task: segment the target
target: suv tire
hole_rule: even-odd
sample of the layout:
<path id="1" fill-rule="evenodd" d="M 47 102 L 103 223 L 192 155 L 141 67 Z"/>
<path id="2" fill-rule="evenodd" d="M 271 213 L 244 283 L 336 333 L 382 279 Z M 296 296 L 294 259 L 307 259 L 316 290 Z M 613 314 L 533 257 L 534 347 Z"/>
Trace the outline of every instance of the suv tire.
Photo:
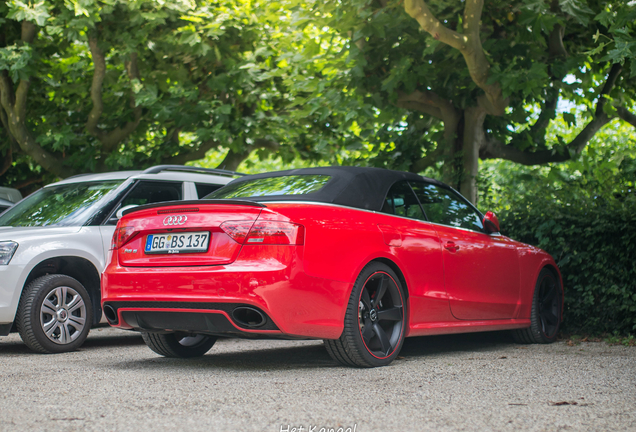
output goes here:
<path id="1" fill-rule="evenodd" d="M 93 323 L 92 304 L 90 297 L 83 285 L 75 279 L 66 275 L 52 274 L 40 277 L 31 282 L 24 290 L 20 299 L 16 319 L 16 325 L 22 339 L 29 348 L 40 353 L 57 353 L 75 351 L 85 340 Z"/>

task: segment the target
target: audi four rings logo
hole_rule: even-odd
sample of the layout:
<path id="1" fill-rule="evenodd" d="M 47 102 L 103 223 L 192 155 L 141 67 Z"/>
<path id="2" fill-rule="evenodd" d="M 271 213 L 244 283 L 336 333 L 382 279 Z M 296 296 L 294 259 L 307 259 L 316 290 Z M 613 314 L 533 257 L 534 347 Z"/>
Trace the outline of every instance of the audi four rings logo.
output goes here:
<path id="1" fill-rule="evenodd" d="M 183 215 L 179 215 L 177 216 L 168 216 L 163 220 L 163 224 L 166 225 L 183 225 L 187 220 L 187 216 Z"/>

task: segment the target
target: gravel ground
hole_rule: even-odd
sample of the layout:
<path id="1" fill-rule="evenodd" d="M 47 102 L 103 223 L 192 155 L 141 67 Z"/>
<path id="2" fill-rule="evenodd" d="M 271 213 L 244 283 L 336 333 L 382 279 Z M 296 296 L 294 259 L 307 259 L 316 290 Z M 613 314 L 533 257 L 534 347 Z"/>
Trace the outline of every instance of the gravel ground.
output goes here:
<path id="1" fill-rule="evenodd" d="M 513 344 L 504 333 L 497 333 L 413 338 L 407 339 L 400 358 L 389 367 L 368 370 L 339 367 L 330 358 L 320 341 L 256 341 L 221 339 L 205 357 L 192 360 L 165 359 L 150 351 L 137 334 L 108 328 L 94 329 L 80 352 L 57 355 L 40 355 L 29 352 L 16 333 L 0 339 L 0 431 L 69 431 L 219 431 L 318 432 L 331 430 L 345 432 L 391 431 L 578 430 L 636 430 L 636 348 L 593 343 L 570 346 L 563 342 L 546 346 Z"/>

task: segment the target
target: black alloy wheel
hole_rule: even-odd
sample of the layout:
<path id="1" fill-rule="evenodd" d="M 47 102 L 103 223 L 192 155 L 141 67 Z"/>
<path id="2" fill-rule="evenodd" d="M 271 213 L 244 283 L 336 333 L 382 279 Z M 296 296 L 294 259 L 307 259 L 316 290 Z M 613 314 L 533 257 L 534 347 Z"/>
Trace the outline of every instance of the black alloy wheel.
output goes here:
<path id="1" fill-rule="evenodd" d="M 556 281 L 552 275 L 545 275 L 541 280 L 537 305 L 537 312 L 539 319 L 541 332 L 544 337 L 549 339 L 555 337 L 560 325 L 561 305 L 561 294 Z"/>
<path id="2" fill-rule="evenodd" d="M 562 319 L 563 301 L 563 292 L 559 281 L 551 270 L 544 268 L 540 273 L 535 286 L 535 292 L 533 298 L 531 314 L 531 326 L 525 329 L 513 330 L 513 336 L 518 343 L 551 343 L 556 340 Z"/>
<path id="3" fill-rule="evenodd" d="M 405 312 L 403 291 L 399 280 L 393 271 L 386 265 L 379 263 L 370 263 L 361 273 L 354 286 L 346 313 L 343 335 L 337 340 L 325 340 L 325 344 L 330 355 L 337 361 L 346 365 L 362 367 L 373 367 L 389 365 L 397 356 L 403 343 L 405 328 Z"/>

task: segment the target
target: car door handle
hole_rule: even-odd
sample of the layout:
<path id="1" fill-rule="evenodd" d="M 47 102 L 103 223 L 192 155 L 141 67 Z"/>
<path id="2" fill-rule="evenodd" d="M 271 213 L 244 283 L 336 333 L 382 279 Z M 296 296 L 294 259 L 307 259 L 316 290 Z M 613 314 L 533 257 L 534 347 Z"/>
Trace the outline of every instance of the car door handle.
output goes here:
<path id="1" fill-rule="evenodd" d="M 459 246 L 457 246 L 454 242 L 448 241 L 444 247 L 446 249 L 453 253 L 458 251 L 459 250 Z"/>

